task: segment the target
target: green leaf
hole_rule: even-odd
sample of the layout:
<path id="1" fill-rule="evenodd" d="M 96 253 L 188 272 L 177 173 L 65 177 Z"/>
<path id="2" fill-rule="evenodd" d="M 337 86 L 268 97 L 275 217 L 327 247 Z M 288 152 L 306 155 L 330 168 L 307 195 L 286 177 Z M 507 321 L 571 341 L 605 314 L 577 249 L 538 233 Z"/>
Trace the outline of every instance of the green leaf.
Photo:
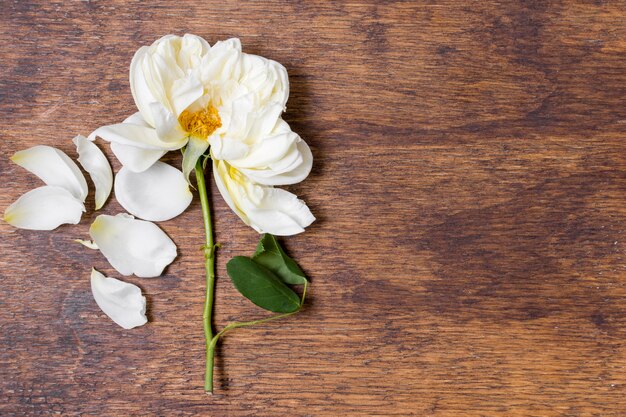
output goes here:
<path id="1" fill-rule="evenodd" d="M 258 306 L 267 310 L 279 313 L 287 313 L 295 311 L 300 307 L 300 299 L 297 294 L 281 281 L 273 272 L 249 258 L 244 256 L 236 256 L 227 263 L 227 272 L 237 290 L 244 296 Z"/>
<path id="2" fill-rule="evenodd" d="M 270 270 L 284 282 L 288 284 L 297 285 L 303 284 L 307 281 L 304 273 L 293 259 L 286 255 L 276 238 L 270 234 L 265 234 L 261 239 L 253 256 L 254 261 Z"/>

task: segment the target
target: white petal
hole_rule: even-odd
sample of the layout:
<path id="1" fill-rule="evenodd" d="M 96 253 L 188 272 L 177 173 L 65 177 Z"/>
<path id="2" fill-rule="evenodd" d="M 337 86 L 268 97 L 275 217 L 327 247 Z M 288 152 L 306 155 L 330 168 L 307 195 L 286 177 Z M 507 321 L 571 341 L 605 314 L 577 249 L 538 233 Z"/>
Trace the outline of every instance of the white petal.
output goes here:
<path id="1" fill-rule="evenodd" d="M 146 221 L 135 219 L 125 214 L 118 214 L 117 216 L 99 215 L 90 227 L 90 235 L 103 254 L 114 268 L 123 275 L 129 275 L 134 274 L 140 277 L 155 277 L 161 275 L 163 269 L 176 258 L 176 247 L 173 241 L 156 225 Z"/>
<path id="2" fill-rule="evenodd" d="M 190 138 L 184 152 L 182 165 L 184 178 L 189 182 L 189 177 L 190 173 L 194 168 L 198 160 L 210 145 L 206 140 L 194 137 L 190 137 Z"/>
<path id="3" fill-rule="evenodd" d="M 118 279 L 106 277 L 101 273 L 92 268 L 91 279 L 91 288 L 94 299 L 102 311 L 112 320 L 117 324 L 125 329 L 130 329 L 144 324 L 148 321 L 145 314 L 146 308 L 146 299 L 141 293 L 141 289 L 135 285 L 118 280 Z"/>
<path id="4" fill-rule="evenodd" d="M 140 125 L 146 127 L 154 127 L 148 123 L 144 118 L 141 113 L 142 112 L 136 112 L 128 117 L 122 122 L 124 123 Z"/>
<path id="5" fill-rule="evenodd" d="M 242 59 L 242 73 L 240 83 L 247 87 L 249 91 L 253 92 L 259 104 L 270 102 L 278 102 L 284 109 L 289 95 L 289 85 L 287 72 L 284 66 L 275 61 L 251 54 L 243 54 Z"/>
<path id="6" fill-rule="evenodd" d="M 250 115 L 249 121 L 250 125 L 246 140 L 249 140 L 247 141 L 260 139 L 270 135 L 278 123 L 283 123 L 282 119 L 280 119 L 283 109 L 278 103 L 270 103 L 262 108 L 260 111 L 257 111 Z"/>
<path id="7" fill-rule="evenodd" d="M 280 161 L 289 153 L 297 152 L 296 142 L 300 140 L 297 134 L 289 132 L 263 138 L 255 142 L 245 157 L 232 161 L 232 164 L 242 168 L 264 168 L 273 163 Z"/>
<path id="8" fill-rule="evenodd" d="M 217 135 L 213 135 L 208 138 L 208 141 L 211 147 L 211 156 L 217 160 L 229 160 L 242 158 L 249 152 L 249 147 L 245 144 L 235 139 L 225 137 L 221 137 Z"/>
<path id="9" fill-rule="evenodd" d="M 305 227 L 311 224 L 315 219 L 304 202 L 291 193 L 284 190 L 252 183 L 243 175 L 224 161 L 214 161 L 213 167 L 215 180 L 219 190 L 227 203 L 244 222 L 260 233 L 268 233 L 285 236 L 303 232 Z"/>
<path id="10" fill-rule="evenodd" d="M 199 58 L 208 52 L 210 48 L 209 44 L 204 39 L 199 36 L 191 34 L 185 34 L 182 38 L 181 47 L 179 54 L 179 60 L 185 68 L 191 68 L 200 64 Z"/>
<path id="11" fill-rule="evenodd" d="M 288 236 L 304 232 L 304 228 L 310 225 L 315 219 L 305 203 L 293 194 L 283 189 L 275 188 L 265 187 L 264 195 L 261 201 L 257 205 L 251 204 L 248 208 L 244 208 L 252 226 L 256 230 L 260 233 L 269 233 L 280 236 Z"/>
<path id="12" fill-rule="evenodd" d="M 237 99 L 228 106 L 222 107 L 220 115 L 225 115 L 224 128 L 208 139 L 212 147 L 211 152 L 216 159 L 231 160 L 247 158 L 253 151 L 254 154 L 249 162 L 241 161 L 242 165 L 260 167 L 280 158 L 286 153 L 291 144 L 298 140 L 298 136 L 289 129 L 288 125 L 280 119 L 282 108 L 276 103 L 265 106 L 259 110 L 255 109 L 251 96 L 247 95 Z M 274 142 L 263 145 L 259 142 L 269 138 Z M 286 130 L 277 130 L 275 126 L 282 126 L 283 124 L 287 126 Z M 259 152 L 254 152 L 254 147 L 266 146 Z"/>
<path id="13" fill-rule="evenodd" d="M 88 136 L 91 141 L 97 136 L 107 141 L 147 149 L 165 151 L 178 149 L 185 145 L 187 138 L 182 138 L 177 141 L 169 142 L 163 141 L 158 137 L 157 132 L 154 128 L 132 123 L 121 123 L 117 124 L 104 126 L 97 129 Z"/>
<path id="14" fill-rule="evenodd" d="M 180 116 L 181 113 L 204 94 L 204 88 L 201 82 L 194 74 L 190 74 L 187 78 L 177 80 L 173 83 L 172 90 L 172 94 L 170 101 L 176 117 Z"/>
<path id="15" fill-rule="evenodd" d="M 100 149 L 92 142 L 82 135 L 78 135 L 72 140 L 76 146 L 79 156 L 78 161 L 89 174 L 95 186 L 95 210 L 99 209 L 103 206 L 110 194 L 113 183 L 113 176 L 110 164 Z"/>
<path id="16" fill-rule="evenodd" d="M 117 158 L 124 167 L 134 172 L 143 172 L 149 168 L 164 155 L 167 151 L 140 148 L 128 145 L 124 145 L 113 142 L 110 145 L 111 149 Z"/>
<path id="17" fill-rule="evenodd" d="M 154 42 L 151 46 L 142 48 L 137 52 L 131 64 L 130 78 L 133 95 L 138 108 L 148 123 L 155 128 L 159 127 L 152 107 L 155 103 L 163 107 L 169 112 L 174 113 L 174 120 L 188 106 L 204 94 L 204 87 L 200 81 L 200 67 L 204 57 L 211 47 L 201 38 L 193 35 L 180 36 L 168 35 Z"/>
<path id="18" fill-rule="evenodd" d="M 234 138 L 240 140 L 244 140 L 248 135 L 251 124 L 250 118 L 254 115 L 255 104 L 252 95 L 248 94 L 238 98 L 230 103 L 230 105 L 226 105 L 219 109 L 220 115 L 224 114 L 226 117 L 224 121 L 224 135 L 230 138 Z"/>
<path id="19" fill-rule="evenodd" d="M 295 146 L 295 151 L 286 155 L 280 160 L 269 164 L 265 169 L 239 168 L 241 172 L 255 182 L 266 185 L 285 185 L 294 184 L 303 181 L 309 174 L 312 167 L 313 157 L 310 149 L 306 143 L 300 139 Z"/>
<path id="20" fill-rule="evenodd" d="M 115 192 L 118 202 L 130 213 L 142 219 L 153 221 L 163 221 L 168 220 L 179 215 L 188 207 L 192 200 L 192 194 L 182 172 L 165 163 L 158 161 L 147 170 L 140 173 L 135 173 L 124 167 L 117 173 L 115 180 Z"/>
<path id="21" fill-rule="evenodd" d="M 4 220 L 13 226 L 18 228 L 34 230 L 52 230 L 63 224 L 78 224 L 82 215 L 85 210 L 83 203 L 64 188 L 56 186 L 43 186 L 30 191 L 23 195 L 6 209 L 4 213 Z"/>
<path id="22" fill-rule="evenodd" d="M 206 83 L 216 80 L 234 79 L 238 78 L 240 73 L 241 45 L 239 39 L 233 38 L 223 41 L 217 41 L 203 58 L 203 62 L 201 66 L 202 72 L 202 80 Z"/>
<path id="23" fill-rule="evenodd" d="M 151 104 L 150 107 L 153 113 L 154 122 L 157 135 L 160 140 L 166 143 L 177 143 L 185 139 L 188 135 L 181 127 L 175 114 L 174 114 L 160 103 L 156 102 Z"/>
<path id="24" fill-rule="evenodd" d="M 152 114 L 149 105 L 156 100 L 149 87 L 146 82 L 144 74 L 141 69 L 141 65 L 149 48 L 146 45 L 137 50 L 131 62 L 130 69 L 130 83 L 131 91 L 137 107 L 150 126 L 154 126 L 154 122 L 152 119 Z"/>
<path id="25" fill-rule="evenodd" d="M 72 194 L 77 199 L 84 201 L 87 195 L 88 191 L 86 180 L 77 165 L 63 152 L 53 147 L 43 145 L 39 145 L 16 153 L 11 157 L 12 161 L 31 172 L 37 176 L 48 185 L 53 186 L 58 186 L 64 188 Z"/>

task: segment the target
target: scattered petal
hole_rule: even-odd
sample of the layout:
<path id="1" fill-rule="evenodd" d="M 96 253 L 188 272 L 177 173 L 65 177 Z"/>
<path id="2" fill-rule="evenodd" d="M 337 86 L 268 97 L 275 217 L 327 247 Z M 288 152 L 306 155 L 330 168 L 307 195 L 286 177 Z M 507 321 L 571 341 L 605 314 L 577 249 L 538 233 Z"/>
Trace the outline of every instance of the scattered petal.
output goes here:
<path id="1" fill-rule="evenodd" d="M 189 186 L 181 171 L 165 163 L 158 161 L 145 171 L 140 173 L 135 173 L 124 167 L 116 174 L 115 185 L 115 192 L 118 202 L 130 213 L 142 219 L 153 221 L 164 221 L 175 217 L 182 213 L 190 204 L 193 196 L 189 189 Z"/>
<path id="2" fill-rule="evenodd" d="M 113 183 L 113 176 L 110 164 L 101 150 L 91 141 L 82 135 L 78 135 L 72 140 L 76 146 L 79 156 L 78 161 L 89 174 L 95 186 L 95 210 L 100 209 L 109 197 Z"/>
<path id="3" fill-rule="evenodd" d="M 82 215 L 85 210 L 84 204 L 64 188 L 56 186 L 43 186 L 30 191 L 23 195 L 6 209 L 4 213 L 4 220 L 16 228 L 35 230 L 52 230 L 63 224 L 78 224 Z"/>
<path id="4" fill-rule="evenodd" d="M 58 149 L 49 146 L 39 145 L 28 149 L 17 152 L 10 158 L 13 162 L 26 169 L 40 178 L 46 185 L 62 187 L 68 191 L 76 198 L 84 202 L 88 193 L 88 189 L 86 181 L 78 166 L 63 152 Z"/>
<path id="5" fill-rule="evenodd" d="M 146 299 L 141 293 L 141 289 L 135 285 L 121 281 L 117 279 L 104 276 L 103 274 L 92 268 L 91 279 L 91 288 L 93 296 L 97 304 L 104 313 L 114 322 L 125 329 L 131 329 L 143 325 L 148 322 L 145 314 L 146 308 Z"/>
<path id="6" fill-rule="evenodd" d="M 150 222 L 136 219 L 126 214 L 118 214 L 117 216 L 99 215 L 91 226 L 89 232 L 91 237 L 112 266 L 120 273 L 127 276 L 133 274 L 140 277 L 156 277 L 162 274 L 164 268 L 176 258 L 176 247 L 173 241 L 157 226 Z"/>

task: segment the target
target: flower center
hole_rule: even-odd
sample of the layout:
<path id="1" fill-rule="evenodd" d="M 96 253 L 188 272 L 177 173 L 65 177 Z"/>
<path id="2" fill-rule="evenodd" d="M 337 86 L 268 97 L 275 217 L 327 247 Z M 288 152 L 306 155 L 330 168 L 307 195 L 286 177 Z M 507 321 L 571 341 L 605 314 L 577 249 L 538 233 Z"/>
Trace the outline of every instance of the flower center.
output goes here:
<path id="1" fill-rule="evenodd" d="M 222 126 L 222 123 L 216 108 L 210 104 L 205 108 L 195 112 L 191 112 L 186 110 L 181 113 L 178 120 L 182 128 L 188 133 L 193 136 L 201 138 L 206 140 L 215 130 Z"/>

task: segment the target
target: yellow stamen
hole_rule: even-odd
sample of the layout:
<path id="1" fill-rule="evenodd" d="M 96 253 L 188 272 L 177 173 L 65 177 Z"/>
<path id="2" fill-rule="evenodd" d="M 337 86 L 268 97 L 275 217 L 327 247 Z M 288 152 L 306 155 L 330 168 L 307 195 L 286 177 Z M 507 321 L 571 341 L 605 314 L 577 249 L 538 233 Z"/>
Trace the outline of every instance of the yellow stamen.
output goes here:
<path id="1" fill-rule="evenodd" d="M 210 104 L 205 108 L 196 112 L 191 112 L 186 110 L 181 113 L 178 120 L 182 128 L 188 133 L 193 136 L 201 138 L 206 140 L 215 130 L 222 126 L 222 123 L 216 108 Z"/>

